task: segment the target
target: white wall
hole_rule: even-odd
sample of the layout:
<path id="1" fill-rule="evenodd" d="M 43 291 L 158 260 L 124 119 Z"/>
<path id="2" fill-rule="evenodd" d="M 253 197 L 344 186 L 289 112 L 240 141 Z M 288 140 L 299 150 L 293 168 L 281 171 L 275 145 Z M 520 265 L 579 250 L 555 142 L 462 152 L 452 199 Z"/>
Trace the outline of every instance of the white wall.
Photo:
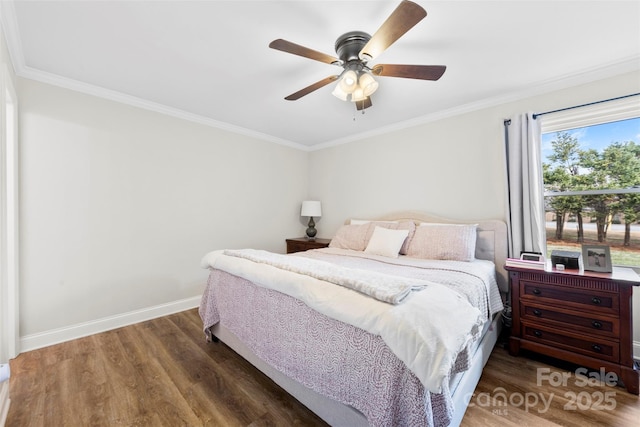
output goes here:
<path id="1" fill-rule="evenodd" d="M 464 219 L 505 219 L 504 136 L 503 120 L 522 112 L 543 112 L 634 93 L 640 92 L 640 73 L 635 72 L 562 90 L 547 93 L 398 131 L 312 152 L 310 156 L 309 193 L 323 203 L 322 234 L 329 238 L 348 217 L 370 217 L 399 210 L 420 210 L 443 216 Z M 636 288 L 634 298 L 634 339 L 636 343 L 636 356 L 640 359 L 640 288 Z"/>
<path id="2" fill-rule="evenodd" d="M 397 210 L 412 209 L 463 219 L 504 218 L 503 119 L 520 112 L 550 110 L 639 91 L 639 74 L 633 73 L 569 89 L 553 92 L 310 153 L 261 141 L 28 80 L 18 79 L 21 108 L 22 179 L 22 239 L 21 336 L 32 336 L 187 298 L 199 297 L 207 274 L 197 266 L 202 255 L 209 250 L 230 247 L 256 247 L 283 252 L 285 237 L 302 235 L 305 226 L 298 215 L 300 201 L 307 198 L 322 200 L 323 216 L 317 223 L 320 237 L 330 237 L 348 216 L 369 217 Z M 634 331 L 640 357 L 640 314 L 636 308 Z M 636 290 L 635 307 L 640 307 L 640 292 Z"/>
<path id="3" fill-rule="evenodd" d="M 253 247 L 285 252 L 285 238 L 300 235 L 304 229 L 299 216 L 300 201 L 307 197 L 308 152 L 258 140 L 25 79 L 18 79 L 21 121 L 21 242 L 22 246 L 21 335 L 28 337 L 126 313 L 201 295 L 208 272 L 199 267 L 200 258 L 208 251 L 224 248 Z"/>

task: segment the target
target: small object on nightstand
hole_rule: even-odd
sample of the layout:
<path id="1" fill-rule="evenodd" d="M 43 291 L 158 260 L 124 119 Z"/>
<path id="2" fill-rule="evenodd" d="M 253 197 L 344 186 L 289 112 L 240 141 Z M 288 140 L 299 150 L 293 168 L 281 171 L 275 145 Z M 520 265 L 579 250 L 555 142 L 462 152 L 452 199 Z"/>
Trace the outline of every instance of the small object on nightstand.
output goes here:
<path id="1" fill-rule="evenodd" d="M 551 257 L 552 267 L 556 267 L 557 264 L 562 264 L 564 267 L 564 269 L 573 269 L 578 270 L 580 267 L 580 263 L 581 253 L 572 251 L 552 250 Z"/>
<path id="2" fill-rule="evenodd" d="M 316 238 L 311 240 L 305 237 L 300 238 L 296 238 L 286 239 L 287 253 L 292 253 L 315 249 L 325 248 L 329 246 L 331 239 Z"/>

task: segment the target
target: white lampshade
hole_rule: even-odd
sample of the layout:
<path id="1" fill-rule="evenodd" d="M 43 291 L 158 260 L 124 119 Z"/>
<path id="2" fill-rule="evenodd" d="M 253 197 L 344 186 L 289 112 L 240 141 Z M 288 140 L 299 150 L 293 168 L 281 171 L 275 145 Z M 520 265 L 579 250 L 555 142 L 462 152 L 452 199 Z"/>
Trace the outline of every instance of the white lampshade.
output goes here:
<path id="1" fill-rule="evenodd" d="M 302 201 L 301 216 L 304 217 L 321 217 L 322 212 L 321 211 L 321 201 Z"/>

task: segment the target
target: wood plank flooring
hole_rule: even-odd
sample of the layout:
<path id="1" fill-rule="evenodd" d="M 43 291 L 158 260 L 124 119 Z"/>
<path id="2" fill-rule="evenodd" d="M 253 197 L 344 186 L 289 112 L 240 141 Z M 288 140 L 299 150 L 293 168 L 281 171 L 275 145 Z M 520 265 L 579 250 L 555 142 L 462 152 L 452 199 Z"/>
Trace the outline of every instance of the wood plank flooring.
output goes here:
<path id="1" fill-rule="evenodd" d="M 222 343 L 209 344 L 204 341 L 199 317 L 196 309 L 22 354 L 11 362 L 10 392 L 12 401 L 6 425 L 10 427 L 39 426 L 327 426 L 324 422 Z M 483 426 L 640 426 L 640 399 L 621 388 L 602 385 L 581 388 L 573 377 L 566 386 L 554 387 L 544 380 L 538 385 L 538 369 L 549 368 L 549 374 L 574 371 L 524 357 L 511 358 L 502 347 L 497 347 L 491 356 L 462 424 L 466 427 Z M 615 409 L 594 410 L 595 399 L 609 391 L 608 408 L 615 404 Z M 576 403 L 583 409 L 569 410 L 565 406 L 571 403 L 571 391 L 577 396 Z M 507 398 L 507 406 L 499 406 L 501 390 Z M 547 409 L 541 401 L 541 397 L 552 402 Z M 537 405 L 532 405 L 534 393 L 539 398 Z M 529 399 L 529 408 L 521 399 Z"/>
<path id="2" fill-rule="evenodd" d="M 577 366 L 536 354 L 523 352 L 518 358 L 510 356 L 505 346 L 499 344 L 492 353 L 483 372 L 481 379 L 472 397 L 461 426 L 465 427 L 486 426 L 525 426 L 606 427 L 640 427 L 640 398 L 613 384 L 612 378 L 605 375 L 601 382 L 592 372 L 576 372 Z"/>

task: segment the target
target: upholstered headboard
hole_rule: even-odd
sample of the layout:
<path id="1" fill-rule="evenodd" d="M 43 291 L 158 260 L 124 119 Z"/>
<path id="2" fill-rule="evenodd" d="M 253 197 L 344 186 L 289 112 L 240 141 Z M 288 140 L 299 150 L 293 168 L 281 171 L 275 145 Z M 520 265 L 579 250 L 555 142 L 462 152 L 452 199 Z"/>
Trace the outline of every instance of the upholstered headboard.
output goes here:
<path id="1" fill-rule="evenodd" d="M 478 224 L 477 230 L 476 251 L 475 255 L 477 259 L 489 260 L 495 262 L 498 286 L 503 293 L 508 292 L 508 276 L 504 267 L 507 256 L 507 228 L 505 222 L 498 220 L 482 220 L 474 221 L 453 219 L 435 216 L 427 213 L 415 211 L 401 211 L 374 218 L 357 218 L 362 219 L 396 221 L 400 220 L 409 221 L 413 221 L 417 224 L 424 222 L 431 223 L 466 224 Z M 351 221 L 347 219 L 347 224 Z"/>

